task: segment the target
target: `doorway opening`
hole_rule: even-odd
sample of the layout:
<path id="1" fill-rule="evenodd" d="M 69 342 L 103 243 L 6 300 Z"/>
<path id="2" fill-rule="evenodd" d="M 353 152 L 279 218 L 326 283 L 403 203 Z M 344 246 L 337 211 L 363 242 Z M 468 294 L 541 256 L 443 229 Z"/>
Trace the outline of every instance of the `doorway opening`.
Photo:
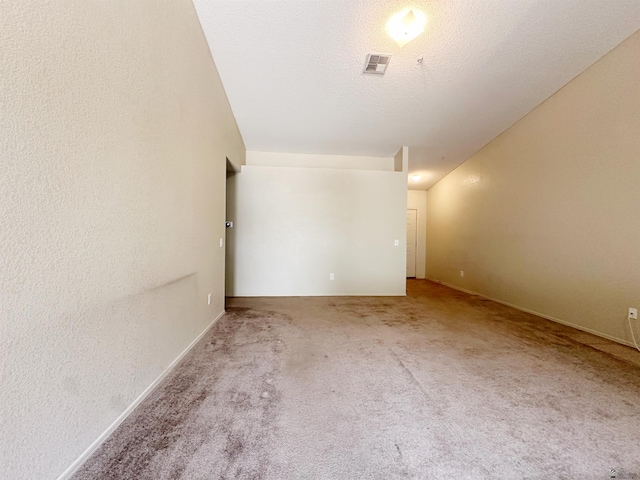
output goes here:
<path id="1" fill-rule="evenodd" d="M 224 296 L 224 305 L 225 311 L 227 304 L 227 296 L 233 281 L 234 263 L 235 260 L 233 247 L 235 241 L 233 228 L 235 219 L 236 204 L 234 182 L 233 184 L 234 177 L 238 172 L 227 156 L 226 161 L 225 203 L 225 239 L 224 243 L 225 249 Z"/>

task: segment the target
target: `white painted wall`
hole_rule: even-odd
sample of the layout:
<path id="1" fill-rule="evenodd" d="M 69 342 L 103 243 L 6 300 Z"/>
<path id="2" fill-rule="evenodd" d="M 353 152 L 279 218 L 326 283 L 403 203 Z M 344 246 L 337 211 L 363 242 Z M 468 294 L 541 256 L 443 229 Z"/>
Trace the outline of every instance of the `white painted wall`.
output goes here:
<path id="1" fill-rule="evenodd" d="M 246 156 L 246 164 L 256 166 L 320 168 L 368 170 L 394 171 L 394 158 L 390 157 L 380 157 L 336 155 L 301 154 L 251 151 L 247 151 Z"/>
<path id="2" fill-rule="evenodd" d="M 405 295 L 406 174 L 402 172 L 340 169 L 273 167 L 247 165 L 237 174 L 229 179 L 229 210 L 235 227 L 228 231 L 228 294 L 234 296 L 358 295 Z M 335 281 L 328 280 L 330 273 L 334 273 Z M 394 240 L 400 244 L 394 247 Z"/>
<path id="3" fill-rule="evenodd" d="M 637 32 L 452 172 L 428 191 L 427 275 L 431 278 L 517 306 L 624 343 L 633 341 L 627 320 L 627 307 L 640 306 L 640 129 L 640 32 Z"/>
<path id="4" fill-rule="evenodd" d="M 80 456 L 210 323 L 223 309 L 224 254 L 217 241 L 224 236 L 225 155 L 237 163 L 243 162 L 244 147 L 192 5 L 188 0 L 138 2 L 28 1 L 0 2 L 0 112 L 0 479 L 55 479 Z M 211 307 L 206 302 L 208 292 L 214 293 Z"/>
<path id="5" fill-rule="evenodd" d="M 426 237 L 427 219 L 426 215 L 427 211 L 427 192 L 422 190 L 409 190 L 407 193 L 407 209 L 413 209 L 417 210 L 418 223 L 417 230 L 416 274 L 416 278 L 420 279 L 424 279 L 426 275 Z"/>

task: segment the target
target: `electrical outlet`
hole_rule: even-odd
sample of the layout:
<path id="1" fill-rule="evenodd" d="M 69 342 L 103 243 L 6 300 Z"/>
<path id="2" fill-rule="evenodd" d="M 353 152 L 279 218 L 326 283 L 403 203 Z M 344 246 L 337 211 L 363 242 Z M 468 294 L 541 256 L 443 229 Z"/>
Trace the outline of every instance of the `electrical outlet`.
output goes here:
<path id="1" fill-rule="evenodd" d="M 397 246 L 395 247 L 399 246 L 399 240 L 395 239 L 397 240 L 394 240 L 394 246 Z"/>
<path id="2" fill-rule="evenodd" d="M 219 246 L 222 247 L 223 247 L 224 243 L 223 238 L 220 238 L 219 241 Z"/>
<path id="3" fill-rule="evenodd" d="M 333 281 L 334 279 L 334 273 L 330 273 L 329 278 L 329 279 Z"/>
<path id="4" fill-rule="evenodd" d="M 462 270 L 460 270 L 460 277 L 464 277 L 464 271 Z"/>
<path id="5" fill-rule="evenodd" d="M 211 295 L 213 294 L 209 293 L 207 299 L 208 305 L 211 305 Z"/>
<path id="6" fill-rule="evenodd" d="M 638 318 L 638 312 L 636 308 L 629 307 L 628 312 L 628 318 L 633 320 L 637 320 Z"/>

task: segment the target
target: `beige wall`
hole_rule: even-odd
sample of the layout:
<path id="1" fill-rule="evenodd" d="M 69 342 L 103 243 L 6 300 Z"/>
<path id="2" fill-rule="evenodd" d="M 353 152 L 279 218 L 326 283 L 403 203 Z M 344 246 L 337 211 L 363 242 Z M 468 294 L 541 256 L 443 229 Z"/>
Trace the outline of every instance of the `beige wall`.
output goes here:
<path id="1" fill-rule="evenodd" d="M 417 212 L 417 240 L 416 263 L 416 278 L 420 279 L 424 279 L 426 275 L 426 228 L 427 224 L 426 217 L 426 206 L 427 192 L 423 190 L 409 190 L 407 198 L 407 209 L 415 209 Z"/>
<path id="2" fill-rule="evenodd" d="M 626 319 L 627 307 L 640 307 L 640 89 L 640 33 L 636 33 L 459 167 L 428 191 L 427 276 L 432 278 L 509 303 L 621 341 L 631 341 Z M 464 269 L 464 279 L 458 274 Z"/>
<path id="3" fill-rule="evenodd" d="M 14 480 L 55 478 L 71 465 L 223 310 L 224 251 L 217 243 L 224 234 L 225 155 L 242 164 L 244 147 L 191 2 L 187 0 L 108 2 L 26 0 L 0 3 L 0 112 L 0 378 L 0 477 Z M 207 293 L 213 293 L 212 306 L 207 306 Z"/>
<path id="4" fill-rule="evenodd" d="M 271 152 L 251 151 L 247 151 L 246 156 L 246 165 L 261 166 L 284 167 L 325 168 L 360 170 L 369 170 L 394 171 L 394 158 L 390 157 L 382 157 L 335 155 L 303 154 Z"/>
<path id="5" fill-rule="evenodd" d="M 229 179 L 229 219 L 234 221 L 234 228 L 228 230 L 228 294 L 235 296 L 356 295 L 405 295 L 406 176 L 404 172 L 325 168 L 304 168 L 245 165 L 242 171 Z M 330 273 L 334 273 L 335 279 L 329 280 Z"/>
<path id="6" fill-rule="evenodd" d="M 401 147 L 394 157 L 394 171 L 398 172 L 403 170 L 404 165 L 405 161 L 405 156 L 408 163 L 408 147 Z"/>

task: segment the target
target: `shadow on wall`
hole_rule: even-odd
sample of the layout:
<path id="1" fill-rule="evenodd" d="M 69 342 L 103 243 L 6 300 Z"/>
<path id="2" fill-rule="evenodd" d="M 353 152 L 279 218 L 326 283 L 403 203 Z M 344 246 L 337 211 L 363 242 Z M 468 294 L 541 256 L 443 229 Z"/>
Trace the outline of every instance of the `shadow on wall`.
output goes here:
<path id="1" fill-rule="evenodd" d="M 240 174 L 234 168 L 230 161 L 227 158 L 226 187 L 226 217 L 227 225 L 225 239 L 225 296 L 229 296 L 229 292 L 232 292 L 235 279 L 235 273 L 236 269 L 235 260 L 235 239 L 236 217 L 236 208 L 237 202 L 235 184 L 233 178 Z"/>

